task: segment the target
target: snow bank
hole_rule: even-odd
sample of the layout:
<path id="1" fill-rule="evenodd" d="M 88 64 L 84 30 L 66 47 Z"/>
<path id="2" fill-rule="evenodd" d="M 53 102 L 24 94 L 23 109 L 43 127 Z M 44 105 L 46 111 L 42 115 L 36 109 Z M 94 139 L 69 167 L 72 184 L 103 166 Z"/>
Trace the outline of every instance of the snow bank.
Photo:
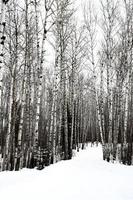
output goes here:
<path id="1" fill-rule="evenodd" d="M 41 171 L 25 169 L 21 171 L 17 172 L 0 172 L 0 199 L 7 200 L 133 200 L 133 166 L 126 166 L 118 164 L 112 164 L 102 160 L 102 151 L 101 146 L 97 147 L 92 147 L 88 146 L 85 150 L 81 150 L 72 160 L 66 161 L 62 161 L 48 167 Z"/>

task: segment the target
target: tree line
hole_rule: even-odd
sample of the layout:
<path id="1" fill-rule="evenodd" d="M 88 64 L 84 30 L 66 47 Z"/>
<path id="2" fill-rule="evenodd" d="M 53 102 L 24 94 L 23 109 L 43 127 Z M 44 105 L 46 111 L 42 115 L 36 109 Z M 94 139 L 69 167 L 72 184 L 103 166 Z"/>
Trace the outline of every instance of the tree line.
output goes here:
<path id="1" fill-rule="evenodd" d="M 133 163 L 133 146 L 132 142 L 133 130 L 133 77 L 132 54 L 133 34 L 132 36 L 133 11 L 133 4 L 131 0 L 110 1 L 112 0 L 100 1 L 100 10 L 98 15 L 92 2 L 88 1 L 82 7 L 82 14 L 83 18 L 79 24 L 76 16 L 77 12 L 75 4 L 72 0 L 26 0 L 22 1 L 12 0 L 7 1 L 1 0 L 0 25 L 0 167 L 1 171 L 8 170 L 18 170 L 25 167 L 41 169 L 60 160 L 72 159 L 74 149 L 84 148 L 87 142 L 97 143 L 101 142 L 103 150 L 103 159 L 109 161 L 118 161 L 130 165 Z"/>

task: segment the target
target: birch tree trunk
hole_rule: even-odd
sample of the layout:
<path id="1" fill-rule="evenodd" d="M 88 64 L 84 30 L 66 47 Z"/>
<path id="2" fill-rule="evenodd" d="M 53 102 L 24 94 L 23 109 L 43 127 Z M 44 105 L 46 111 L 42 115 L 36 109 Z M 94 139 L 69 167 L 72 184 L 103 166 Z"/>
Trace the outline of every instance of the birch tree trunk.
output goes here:
<path id="1" fill-rule="evenodd" d="M 38 75 L 37 92 L 37 99 L 36 108 L 35 125 L 34 137 L 33 144 L 33 150 L 34 166 L 38 166 L 39 165 L 38 154 L 38 148 L 39 142 L 38 144 L 39 130 L 39 122 L 40 116 L 41 100 L 42 90 L 43 72 L 43 68 L 44 58 L 45 48 L 44 50 L 45 44 L 47 33 L 47 21 L 49 17 L 50 15 L 51 17 L 51 8 L 53 4 L 53 1 L 45 0 L 45 19 L 43 25 L 43 34 L 41 46 L 40 58 L 37 64 L 38 71 Z M 39 54 L 38 43 L 37 45 L 37 54 L 39 58 Z M 37 20 L 36 22 L 36 28 L 38 27 Z M 38 40 L 38 35 L 37 37 L 37 42 Z"/>
<path id="2" fill-rule="evenodd" d="M 6 37 L 5 34 L 5 28 L 6 22 L 5 18 L 6 12 L 6 2 L 2 0 L 1 0 L 0 5 L 0 109 L 1 107 L 1 100 L 2 90 L 2 86 L 3 72 L 4 72 L 3 68 L 3 64 L 4 50 L 4 45 Z"/>

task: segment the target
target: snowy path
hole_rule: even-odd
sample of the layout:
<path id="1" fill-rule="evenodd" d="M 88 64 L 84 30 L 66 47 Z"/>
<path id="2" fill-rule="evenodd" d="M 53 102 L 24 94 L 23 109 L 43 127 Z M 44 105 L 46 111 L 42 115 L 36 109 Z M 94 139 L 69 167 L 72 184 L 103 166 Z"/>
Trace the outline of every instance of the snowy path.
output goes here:
<path id="1" fill-rule="evenodd" d="M 102 161 L 102 156 L 101 147 L 94 147 L 92 148 L 88 147 L 87 149 L 79 152 L 76 157 L 71 160 L 67 161 L 62 161 L 54 165 L 48 167 L 41 171 L 33 170 L 29 170 L 25 169 L 19 172 L 4 172 L 0 173 L 0 200 L 133 200 L 133 167 L 125 166 L 118 164 L 112 164 Z"/>

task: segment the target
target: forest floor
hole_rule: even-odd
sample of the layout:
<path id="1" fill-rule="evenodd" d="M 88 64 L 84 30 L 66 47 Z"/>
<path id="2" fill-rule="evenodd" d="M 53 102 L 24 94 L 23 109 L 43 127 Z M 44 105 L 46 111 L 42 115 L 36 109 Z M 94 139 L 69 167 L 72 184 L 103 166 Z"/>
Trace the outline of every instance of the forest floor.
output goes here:
<path id="1" fill-rule="evenodd" d="M 117 163 L 113 164 L 102 160 L 102 151 L 101 146 L 96 147 L 92 147 L 88 146 L 86 150 L 82 150 L 74 156 L 72 160 L 66 161 L 62 161 L 48 167 L 41 171 L 36 170 L 24 169 L 18 172 L 0 172 L 0 199 L 7 200 L 133 200 L 133 166 L 125 166 Z"/>

